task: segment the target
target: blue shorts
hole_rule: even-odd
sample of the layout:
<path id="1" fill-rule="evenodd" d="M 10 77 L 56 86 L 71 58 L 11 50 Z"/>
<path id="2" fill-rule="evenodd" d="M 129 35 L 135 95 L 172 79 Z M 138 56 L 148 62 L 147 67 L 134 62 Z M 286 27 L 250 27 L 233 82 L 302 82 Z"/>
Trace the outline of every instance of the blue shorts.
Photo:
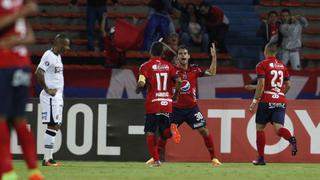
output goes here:
<path id="1" fill-rule="evenodd" d="M 8 118 L 23 117 L 25 114 L 26 103 L 28 99 L 29 93 L 29 87 L 31 80 L 31 69 L 27 68 L 9 68 L 7 69 L 0 69 L 0 101 L 1 99 L 0 108 L 0 114 L 3 115 Z"/>
<path id="2" fill-rule="evenodd" d="M 204 127 L 206 127 L 206 122 L 203 116 L 198 107 L 199 106 L 196 106 L 192 108 L 178 108 L 174 107 L 173 110 L 171 121 L 171 123 L 179 124 L 177 125 L 179 126 L 184 122 L 186 122 L 192 129 L 196 129 Z"/>
<path id="3" fill-rule="evenodd" d="M 156 114 L 146 114 L 145 117 L 145 125 L 144 132 L 151 132 L 156 133 L 157 131 L 157 129 L 160 134 L 162 134 L 162 133 L 165 129 L 170 128 L 170 120 L 171 114 L 169 113 L 158 113 Z"/>
<path id="4" fill-rule="evenodd" d="M 273 122 L 278 123 L 283 125 L 284 124 L 286 105 L 283 103 L 266 103 L 260 102 L 258 105 L 256 116 L 256 120 L 255 118 L 256 123 L 265 125 L 266 124 L 270 122 L 273 123 Z"/>

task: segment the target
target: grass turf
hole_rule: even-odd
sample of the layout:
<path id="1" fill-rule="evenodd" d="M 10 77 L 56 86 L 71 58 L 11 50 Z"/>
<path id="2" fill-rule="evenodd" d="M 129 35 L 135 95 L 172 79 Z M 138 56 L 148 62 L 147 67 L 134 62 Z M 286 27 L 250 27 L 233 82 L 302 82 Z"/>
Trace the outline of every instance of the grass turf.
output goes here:
<path id="1" fill-rule="evenodd" d="M 270 163 L 265 166 L 260 166 L 256 167 L 249 163 L 225 163 L 221 166 L 215 168 L 208 163 L 163 163 L 161 167 L 151 168 L 140 162 L 98 162 L 76 161 L 60 161 L 64 165 L 60 167 L 39 167 L 48 180 L 116 180 L 127 179 L 132 180 L 149 179 L 164 179 L 168 180 L 172 179 L 176 180 L 195 179 L 236 180 L 262 180 L 266 179 L 270 180 L 274 179 L 281 180 L 320 180 L 320 164 L 311 164 L 293 163 L 289 164 L 279 163 Z M 17 160 L 14 163 L 15 169 L 19 175 L 23 180 L 27 178 L 28 173 L 26 169 L 23 161 Z"/>

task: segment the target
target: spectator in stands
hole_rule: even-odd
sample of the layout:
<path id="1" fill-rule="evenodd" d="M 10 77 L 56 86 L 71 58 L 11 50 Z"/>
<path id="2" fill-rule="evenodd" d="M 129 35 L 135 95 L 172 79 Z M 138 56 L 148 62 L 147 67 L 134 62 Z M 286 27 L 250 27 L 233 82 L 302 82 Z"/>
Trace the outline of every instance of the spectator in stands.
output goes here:
<path id="1" fill-rule="evenodd" d="M 264 55 L 263 54 L 265 45 L 270 41 L 271 37 L 277 34 L 279 30 L 280 24 L 278 13 L 275 11 L 270 11 L 269 13 L 268 11 L 267 20 L 263 19 L 257 32 L 257 36 L 263 38 L 263 45 L 260 54 L 260 60 L 264 59 Z"/>
<path id="2" fill-rule="evenodd" d="M 201 46 L 201 50 L 206 53 L 209 49 L 208 48 L 209 42 L 209 38 L 205 28 L 204 24 L 201 22 L 199 13 L 196 8 L 196 6 L 192 3 L 188 3 L 183 11 L 182 9 L 182 16 L 180 20 L 181 40 L 182 44 L 189 45 L 187 44 L 193 43 L 193 44 Z"/>
<path id="3" fill-rule="evenodd" d="M 205 2 L 203 2 L 200 6 L 200 11 L 204 19 L 204 20 L 211 44 L 213 42 L 216 44 L 217 50 L 221 52 L 222 53 L 227 52 L 227 49 L 225 45 L 225 40 L 229 27 L 229 21 L 225 14 L 223 10 L 217 6 L 214 6 L 209 4 Z"/>
<path id="4" fill-rule="evenodd" d="M 281 48 L 280 54 L 280 58 L 284 64 L 288 64 L 288 63 L 290 59 L 291 68 L 295 70 L 301 70 L 300 57 L 300 49 L 302 46 L 301 37 L 303 28 L 307 27 L 308 25 L 308 21 L 303 17 L 299 15 L 291 15 L 290 10 L 286 9 L 282 9 L 284 10 L 281 10 L 281 23 L 280 27 L 279 34 L 278 36 L 274 36 L 271 41 L 278 41 L 279 44 Z"/>
<path id="5" fill-rule="evenodd" d="M 107 7 L 106 0 L 87 0 L 87 7 L 86 11 L 87 17 L 87 36 L 88 42 L 87 49 L 91 51 L 94 51 L 95 49 L 95 31 L 96 23 L 98 20 L 98 26 L 99 24 L 100 26 L 103 15 L 103 14 L 107 12 Z M 98 31 L 99 32 L 97 35 L 99 39 L 99 47 L 100 51 L 103 51 L 105 48 L 104 41 L 101 33 Z M 78 4 L 78 1 L 80 0 L 71 0 L 71 4 Z M 116 4 L 119 2 L 116 0 L 112 0 L 113 3 Z"/>
<path id="6" fill-rule="evenodd" d="M 175 28 L 172 20 L 170 16 L 174 13 L 174 9 L 173 5 L 175 2 L 175 0 L 150 0 L 149 5 L 152 9 L 146 25 L 144 36 L 143 50 L 144 50 L 148 51 L 150 48 L 152 43 L 162 37 L 162 38 L 166 38 L 170 33 L 175 32 Z"/>

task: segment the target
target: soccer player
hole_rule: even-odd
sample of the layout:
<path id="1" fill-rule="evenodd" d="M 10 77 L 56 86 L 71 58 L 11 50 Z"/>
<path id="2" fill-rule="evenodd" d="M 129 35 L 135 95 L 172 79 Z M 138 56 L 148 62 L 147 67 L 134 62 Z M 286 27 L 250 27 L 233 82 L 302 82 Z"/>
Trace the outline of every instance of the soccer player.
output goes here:
<path id="1" fill-rule="evenodd" d="M 263 131 L 269 121 L 272 124 L 278 136 L 282 137 L 290 142 L 292 155 L 295 156 L 297 152 L 297 147 L 296 138 L 292 136 L 288 129 L 283 127 L 284 123 L 286 106 L 286 99 L 285 95 L 290 88 L 289 74 L 287 68 L 281 61 L 276 58 L 278 48 L 276 43 L 268 43 L 265 47 L 264 54 L 266 59 L 262 61 L 257 65 L 256 70 L 258 81 L 255 93 L 254 98 L 249 108 L 252 113 L 258 102 L 258 106 L 256 116 L 256 140 L 258 153 L 259 155 L 257 159 L 253 161 L 253 165 L 265 165 L 264 154 L 264 149 L 266 142 L 265 132 Z"/>
<path id="2" fill-rule="evenodd" d="M 38 8 L 37 4 L 32 1 L 23 2 L 23 1 L 0 0 L 0 97 L 1 101 L 0 106 L 0 179 L 5 180 L 17 180 L 18 176 L 13 169 L 12 162 L 12 156 L 10 150 L 10 128 L 15 129 L 23 152 L 23 157 L 30 172 L 29 176 L 29 180 L 40 180 L 45 179 L 38 169 L 35 144 L 35 140 L 27 124 L 27 121 L 25 117 L 25 108 L 28 97 L 28 93 L 31 77 L 31 65 L 27 49 L 25 45 L 30 44 L 34 42 L 34 35 L 32 29 L 26 22 L 24 18 L 29 15 L 37 11 Z"/>
<path id="3" fill-rule="evenodd" d="M 211 158 L 212 165 L 221 165 L 221 163 L 215 156 L 213 140 L 208 128 L 206 126 L 206 122 L 203 116 L 198 107 L 197 102 L 196 96 L 197 92 L 197 78 L 205 76 L 214 76 L 216 73 L 216 52 L 214 44 L 212 42 L 212 46 L 210 49 L 212 58 L 210 67 L 206 71 L 202 71 L 199 67 L 193 64 L 189 64 L 190 55 L 186 46 L 180 46 L 178 49 L 178 57 L 177 55 L 178 63 L 176 67 L 179 76 L 182 80 L 182 85 L 181 89 L 180 94 L 177 101 L 173 103 L 173 110 L 171 123 L 173 123 L 172 128 L 175 128 L 174 123 L 178 126 L 185 122 L 193 129 L 198 131 L 201 135 L 207 148 Z M 164 151 L 166 143 L 166 140 L 160 138 L 158 143 L 159 145 L 159 151 Z M 154 162 L 151 158 L 146 164 L 151 164 Z"/>
<path id="4" fill-rule="evenodd" d="M 159 157 L 157 141 L 155 133 L 158 130 L 161 137 L 164 139 L 171 137 L 170 126 L 170 118 L 172 110 L 172 103 L 173 99 L 176 99 L 180 91 L 181 80 L 178 76 L 175 68 L 172 64 L 161 58 L 163 55 L 164 50 L 164 46 L 162 42 L 154 42 L 151 47 L 150 52 L 151 57 L 149 61 L 146 62 L 140 66 L 139 75 L 137 86 L 136 93 L 140 93 L 144 86 L 146 85 L 147 89 L 146 103 L 145 130 L 147 137 L 147 143 L 149 151 L 155 162 L 150 167 L 157 167 L 161 165 L 160 159 Z M 173 95 L 172 88 L 175 82 L 175 91 Z"/>
<path id="5" fill-rule="evenodd" d="M 44 139 L 44 158 L 42 164 L 44 166 L 59 166 L 60 164 L 56 162 L 53 158 L 53 153 L 55 141 L 55 137 L 57 133 L 60 128 L 62 122 L 63 102 L 63 90 L 64 86 L 63 65 L 61 58 L 61 56 L 65 51 L 70 49 L 70 41 L 67 36 L 62 34 L 58 34 L 55 38 L 51 49 L 46 51 L 43 55 L 36 71 L 36 77 L 38 82 L 43 89 L 40 94 L 40 104 L 42 109 L 42 113 L 41 115 L 43 124 L 47 124 L 47 128 L 45 132 Z"/>

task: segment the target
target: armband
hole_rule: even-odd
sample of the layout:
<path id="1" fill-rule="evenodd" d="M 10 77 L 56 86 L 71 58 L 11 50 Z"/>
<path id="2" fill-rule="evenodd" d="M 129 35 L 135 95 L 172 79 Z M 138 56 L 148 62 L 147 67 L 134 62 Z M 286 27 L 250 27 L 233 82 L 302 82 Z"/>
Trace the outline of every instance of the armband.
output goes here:
<path id="1" fill-rule="evenodd" d="M 140 74 L 139 77 L 138 83 L 139 82 L 143 82 L 145 84 L 146 83 L 146 79 L 145 76 Z"/>

